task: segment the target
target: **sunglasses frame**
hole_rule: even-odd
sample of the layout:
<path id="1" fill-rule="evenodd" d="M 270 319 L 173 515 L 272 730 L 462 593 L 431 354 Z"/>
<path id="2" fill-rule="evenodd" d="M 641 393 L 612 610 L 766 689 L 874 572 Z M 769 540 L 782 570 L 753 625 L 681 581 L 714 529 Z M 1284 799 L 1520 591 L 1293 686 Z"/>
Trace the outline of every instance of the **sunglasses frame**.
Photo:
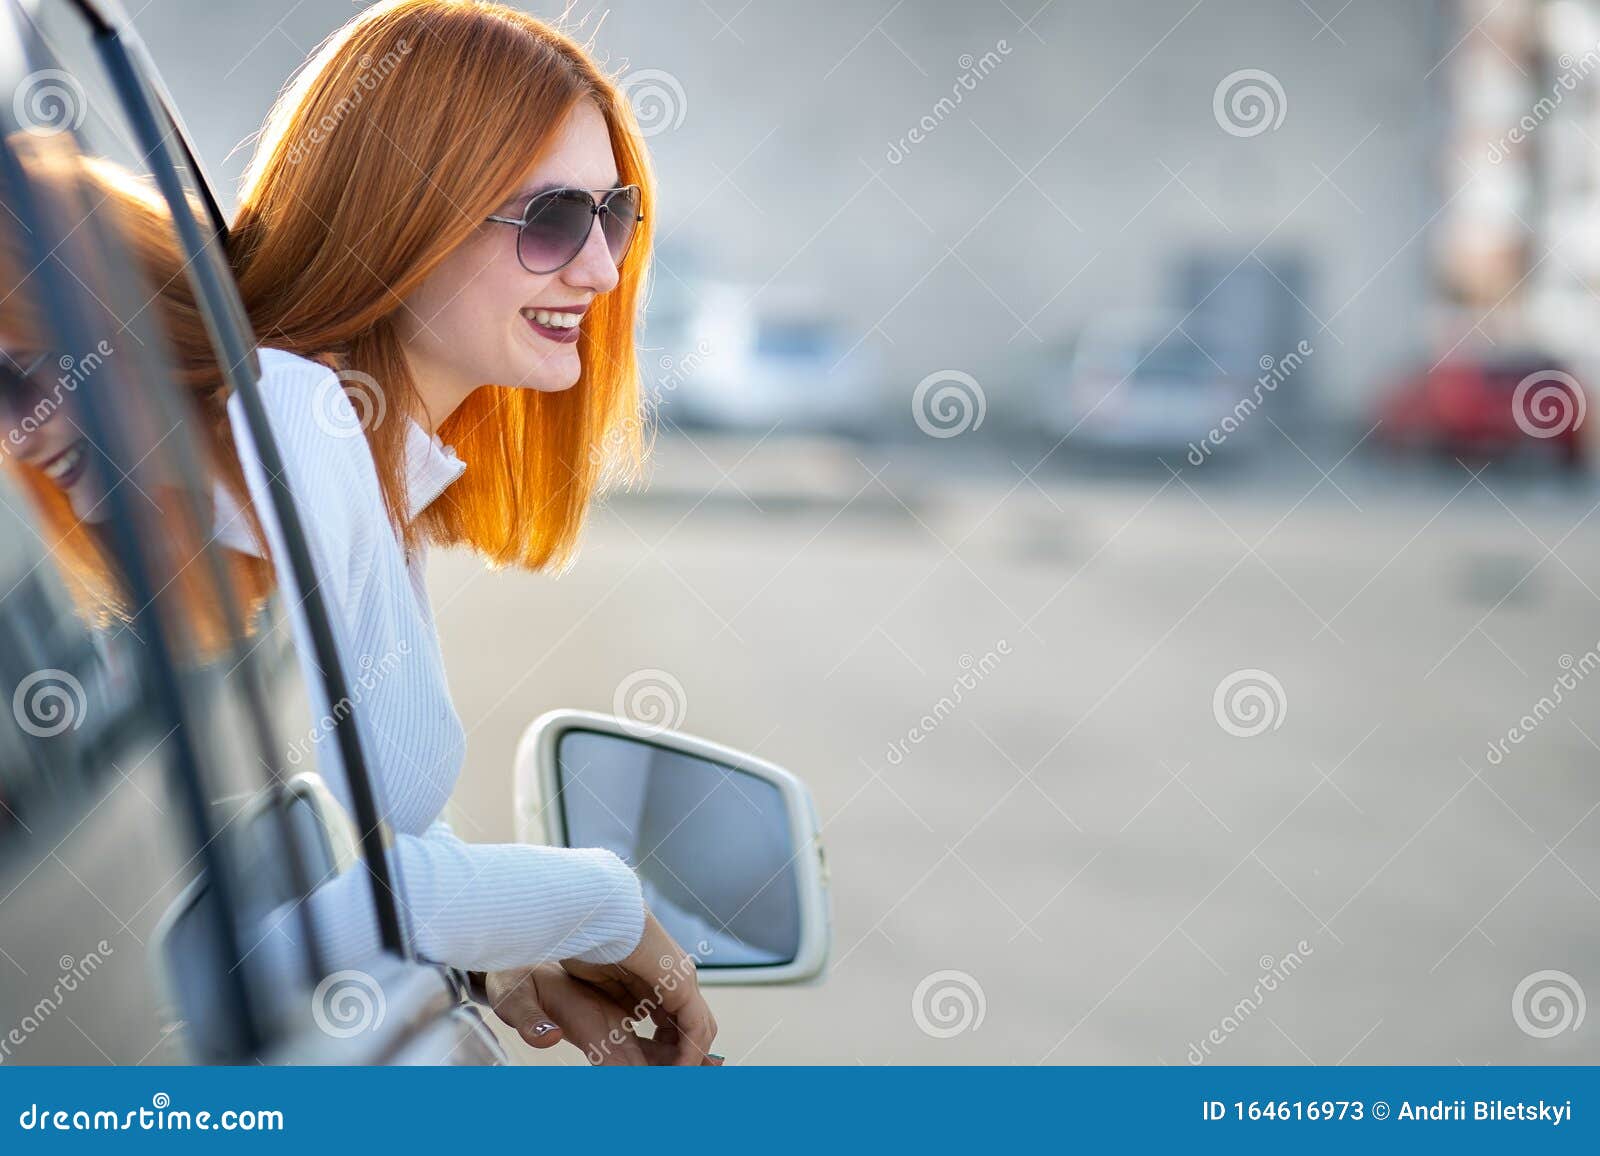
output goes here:
<path id="1" fill-rule="evenodd" d="M 591 190 L 572 187 L 561 187 L 544 190 L 530 197 L 521 216 L 491 215 L 484 219 L 491 222 L 517 226 L 517 254 L 519 263 L 527 271 L 536 275 L 548 275 L 559 271 L 574 261 L 582 252 L 593 230 L 595 222 L 603 212 L 617 215 L 610 207 L 611 199 L 618 194 L 631 191 L 637 197 L 643 192 L 638 184 L 631 184 L 603 190 Z M 529 223 L 534 205 L 544 198 L 579 192 L 590 199 L 591 205 L 591 221 L 576 249 L 565 261 L 548 270 L 537 270 L 529 268 L 521 253 L 521 232 Z M 619 267 L 630 251 L 637 231 L 635 227 L 645 219 L 642 210 L 635 213 L 627 244 L 621 255 L 613 259 Z"/>

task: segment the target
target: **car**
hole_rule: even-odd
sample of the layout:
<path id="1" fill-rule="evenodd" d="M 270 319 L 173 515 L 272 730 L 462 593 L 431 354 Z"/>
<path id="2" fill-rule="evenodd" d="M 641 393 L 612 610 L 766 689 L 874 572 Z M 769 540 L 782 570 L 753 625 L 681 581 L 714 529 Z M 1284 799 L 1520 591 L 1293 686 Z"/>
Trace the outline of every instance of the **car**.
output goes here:
<path id="1" fill-rule="evenodd" d="M 1563 359 L 1538 348 L 1505 346 L 1495 349 L 1461 348 L 1432 365 L 1411 371 L 1385 391 L 1378 406 L 1376 438 L 1390 449 L 1480 460 L 1532 455 L 1542 457 L 1567 471 L 1582 472 L 1588 465 L 1585 425 L 1588 392 Z"/>
<path id="2" fill-rule="evenodd" d="M 497 1064 L 507 1056 L 462 973 L 417 957 L 404 918 L 405 880 L 393 877 L 370 765 L 358 737 L 357 673 L 338 649 L 302 529 L 300 497 L 288 486 L 258 392 L 255 340 L 224 256 L 227 222 L 148 55 L 120 11 L 97 0 L 0 0 L 4 85 L 18 96 L 0 108 L 0 416 L 0 896 L 0 1063 Z M 693 829 L 715 837 L 618 846 L 643 878 L 666 928 L 693 953 L 702 941 L 701 982 L 802 982 L 823 974 L 830 948 L 827 886 L 815 812 L 803 783 L 779 768 L 707 741 L 608 717 L 556 712 L 533 724 L 518 780 L 565 784 L 565 795 L 629 799 L 643 830 L 682 821 L 686 788 L 706 803 Z M 148 185 L 151 206 L 169 222 L 228 394 L 237 394 L 269 481 L 269 509 L 295 582 L 291 599 L 219 530 L 213 429 L 170 354 L 127 220 L 103 206 L 86 174 L 112 161 Z M 334 968 L 305 898 L 339 881 L 371 893 L 370 956 Z M 590 814 L 552 796 L 523 813 L 522 836 L 563 845 L 606 845 Z M 327 736 L 339 758 L 338 789 L 303 758 L 309 736 Z M 717 880 L 695 894 L 680 881 Z M 320 671 L 316 696 L 301 671 Z"/>
<path id="3" fill-rule="evenodd" d="M 1247 387 L 1224 371 L 1182 325 L 1182 316 L 1135 311 L 1109 313 L 1089 320 L 1070 342 L 1051 347 L 1034 372 L 1033 394 L 1038 433 L 1052 444 L 1065 443 L 1064 449 L 1127 458 L 1167 457 L 1173 466 L 1208 438 L 1234 410 Z M 1231 457 L 1260 441 L 1261 431 L 1251 422 L 1241 422 L 1222 449 Z"/>
<path id="4" fill-rule="evenodd" d="M 819 294 L 795 287 L 757 287 L 692 275 L 685 277 L 660 273 L 647 308 L 644 335 L 647 374 L 662 422 L 687 429 L 870 436 L 883 425 L 886 415 L 881 372 L 871 344 L 830 315 Z"/>

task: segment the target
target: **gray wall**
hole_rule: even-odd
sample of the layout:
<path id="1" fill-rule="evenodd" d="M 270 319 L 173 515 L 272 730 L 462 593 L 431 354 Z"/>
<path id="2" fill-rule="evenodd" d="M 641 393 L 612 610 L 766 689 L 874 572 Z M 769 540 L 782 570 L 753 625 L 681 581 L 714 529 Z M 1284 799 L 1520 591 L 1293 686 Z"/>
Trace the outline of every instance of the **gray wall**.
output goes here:
<path id="1" fill-rule="evenodd" d="M 978 374 L 1000 405 L 1018 356 L 1102 308 L 1151 305 L 1170 298 L 1175 264 L 1196 246 L 1230 255 L 1301 253 L 1312 275 L 1295 317 L 1318 350 L 1313 383 L 1323 409 L 1354 418 L 1399 359 L 1419 350 L 1427 289 L 1425 224 L 1447 192 L 1434 188 L 1429 70 L 1450 46 L 1435 4 L 1355 2 L 1326 29 L 1305 5 L 1274 0 L 1163 0 L 1141 4 L 1055 1 L 1022 27 L 1035 2 L 785 3 L 612 2 L 596 42 L 612 65 L 671 72 L 685 93 L 682 125 L 652 137 L 662 185 L 668 263 L 697 261 L 745 281 L 818 288 L 844 312 L 906 393 L 926 373 L 951 366 Z M 353 9 L 345 0 L 304 0 L 288 10 L 224 0 L 162 0 L 135 17 L 211 164 L 232 186 L 269 101 L 296 64 Z M 1288 105 L 1282 127 L 1247 139 L 1223 133 L 1213 115 L 1213 90 L 1226 74 L 1260 68 L 1282 80 Z M 885 153 L 956 84 L 963 52 L 979 58 L 1003 40 L 1011 52 L 897 165 Z"/>

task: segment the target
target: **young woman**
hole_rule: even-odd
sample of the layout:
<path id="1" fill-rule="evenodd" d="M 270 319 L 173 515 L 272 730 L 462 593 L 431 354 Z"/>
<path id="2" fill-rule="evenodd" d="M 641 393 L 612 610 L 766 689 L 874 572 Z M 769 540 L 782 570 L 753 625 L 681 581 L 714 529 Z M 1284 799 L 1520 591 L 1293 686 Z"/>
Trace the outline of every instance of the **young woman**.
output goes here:
<path id="1" fill-rule="evenodd" d="M 466 738 L 449 696 L 424 580 L 425 553 L 432 544 L 467 546 L 492 564 L 554 569 L 570 560 L 590 498 L 602 481 L 637 467 L 641 449 L 634 329 L 650 242 L 653 186 L 643 142 L 626 101 L 578 44 L 524 13 L 475 0 L 399 0 L 366 10 L 324 44 L 273 108 L 245 181 L 229 254 L 261 347 L 262 390 L 348 662 L 406 655 L 361 701 L 362 739 L 378 774 L 411 937 L 422 956 L 481 973 L 500 1013 L 534 1045 L 607 1036 L 637 998 L 652 1001 L 657 1037 L 606 1047 L 608 1060 L 703 1062 L 716 1028 L 682 952 L 644 908 L 636 876 L 610 852 L 462 843 L 439 817 L 460 773 Z M 314 903 L 319 924 L 357 951 L 372 921 L 339 917 L 361 894 L 351 885 Z M 265 508 L 265 479 L 236 411 L 237 452 L 256 508 Z"/>

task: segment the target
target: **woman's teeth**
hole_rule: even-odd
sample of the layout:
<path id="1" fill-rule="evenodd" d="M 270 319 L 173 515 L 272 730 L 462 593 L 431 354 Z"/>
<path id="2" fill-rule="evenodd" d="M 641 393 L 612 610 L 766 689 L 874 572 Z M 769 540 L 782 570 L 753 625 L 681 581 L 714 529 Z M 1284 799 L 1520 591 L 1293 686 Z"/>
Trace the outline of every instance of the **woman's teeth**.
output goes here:
<path id="1" fill-rule="evenodd" d="M 69 475 L 76 467 L 82 459 L 83 453 L 81 446 L 74 446 L 54 457 L 42 467 L 46 476 L 53 480 L 58 480 Z"/>
<path id="2" fill-rule="evenodd" d="M 560 312 L 554 312 L 542 309 L 523 309 L 522 313 L 525 318 L 550 327 L 563 329 L 576 327 L 582 319 L 582 314 Z"/>

